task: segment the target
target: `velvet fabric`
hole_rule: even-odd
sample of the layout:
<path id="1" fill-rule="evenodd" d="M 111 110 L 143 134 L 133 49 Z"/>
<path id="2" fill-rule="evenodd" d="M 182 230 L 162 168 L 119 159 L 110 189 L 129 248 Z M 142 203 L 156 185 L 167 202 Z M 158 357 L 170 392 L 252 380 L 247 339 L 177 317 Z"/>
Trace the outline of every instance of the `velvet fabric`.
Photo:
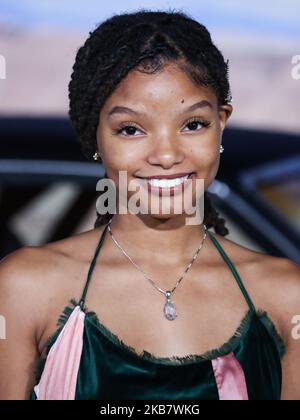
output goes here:
<path id="1" fill-rule="evenodd" d="M 249 311 L 233 337 L 220 348 L 201 355 L 189 355 L 185 357 L 159 358 L 147 352 L 139 354 L 132 348 L 124 343 L 101 323 L 94 312 L 86 312 L 84 320 L 84 329 L 72 330 L 73 342 L 79 342 L 82 333 L 83 342 L 79 367 L 74 366 L 73 376 L 77 377 L 75 396 L 68 398 L 69 393 L 66 389 L 67 375 L 64 383 L 60 368 L 68 364 L 72 366 L 71 360 L 66 360 L 66 353 L 72 355 L 72 339 L 68 338 L 66 344 L 71 347 L 60 352 L 55 351 L 56 361 L 51 358 L 52 378 L 47 374 L 47 355 L 44 361 L 44 368 L 40 373 L 40 383 L 45 383 L 45 374 L 49 383 L 65 391 L 56 399 L 99 400 L 145 400 L 220 400 L 224 399 L 239 400 L 280 400 L 282 375 L 281 368 L 281 358 L 284 354 L 282 344 L 273 324 L 265 312 L 253 313 Z M 74 303 L 74 309 L 68 307 L 65 311 L 65 322 L 67 323 L 74 313 L 80 311 L 80 307 Z M 30 399 L 52 399 L 47 389 L 38 397 L 33 389 Z M 58 343 L 61 345 L 60 335 L 67 329 L 63 329 L 54 342 L 50 342 L 49 353 Z M 237 376 L 237 363 L 243 375 Z"/>
<path id="2" fill-rule="evenodd" d="M 87 280 L 80 301 L 72 300 L 72 306 L 67 306 L 60 317 L 58 329 L 49 340 L 44 353 L 41 357 L 37 367 L 37 384 L 30 394 L 30 399 L 61 399 L 94 400 L 218 400 L 226 399 L 239 400 L 279 400 L 281 395 L 281 385 L 282 379 L 281 360 L 285 352 L 285 344 L 265 311 L 256 310 L 234 265 L 215 236 L 209 231 L 209 236 L 231 271 L 247 303 L 249 308 L 233 336 L 219 348 L 211 350 L 201 355 L 174 356 L 170 358 L 157 357 L 145 351 L 140 355 L 132 348 L 124 343 L 101 323 L 94 312 L 88 312 L 85 303 L 85 298 L 97 257 L 104 241 L 108 224 L 102 233 L 89 269 Z M 63 391 L 59 395 L 54 392 L 55 386 Z M 63 333 L 69 331 L 62 340 Z M 71 318 L 71 327 L 67 326 Z M 51 383 L 51 389 L 46 387 Z"/>

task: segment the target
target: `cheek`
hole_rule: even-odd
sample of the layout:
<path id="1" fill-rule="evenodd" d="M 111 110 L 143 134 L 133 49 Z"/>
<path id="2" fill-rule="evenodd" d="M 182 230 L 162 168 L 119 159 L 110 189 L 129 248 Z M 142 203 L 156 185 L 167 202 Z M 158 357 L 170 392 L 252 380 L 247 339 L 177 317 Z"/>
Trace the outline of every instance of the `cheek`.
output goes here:
<path id="1" fill-rule="evenodd" d="M 143 156 L 145 151 L 145 147 L 136 139 L 122 136 L 116 134 L 112 134 L 110 129 L 107 127 L 102 127 L 99 124 L 97 131 L 97 141 L 98 149 L 100 153 L 104 157 L 106 162 L 112 166 L 118 165 L 120 168 L 127 164 L 131 164 L 136 161 Z"/>
<path id="2" fill-rule="evenodd" d="M 205 148 L 193 149 L 191 154 L 190 154 L 193 165 L 197 173 L 197 178 L 204 179 L 204 184 L 205 190 L 209 186 L 214 179 L 218 171 L 220 160 L 220 155 L 218 151 L 218 146 L 214 144 L 214 147 Z"/>
<path id="3" fill-rule="evenodd" d="M 190 159 L 194 164 L 195 168 L 199 168 L 199 170 L 205 171 L 209 168 L 216 166 L 218 166 L 219 160 L 219 149 L 218 142 L 214 139 L 210 138 L 207 142 L 205 141 L 201 142 L 197 147 L 191 147 L 189 150 L 189 155 Z"/>
<path id="4" fill-rule="evenodd" d="M 206 168 L 206 172 L 205 176 L 202 177 L 205 178 L 204 184 L 205 190 L 206 190 L 211 183 L 212 183 L 216 176 L 218 171 L 220 162 L 220 158 L 218 154 L 213 156 L 215 157 L 209 161 Z"/>
<path id="5" fill-rule="evenodd" d="M 118 151 L 114 148 L 109 148 L 104 154 L 104 164 L 108 178 L 114 181 L 117 187 L 119 186 L 119 182 L 122 182 L 119 177 L 122 176 L 122 179 L 125 183 L 130 180 L 135 171 L 138 170 L 137 163 L 139 160 L 136 155 L 128 152 L 128 149 L 123 151 L 118 148 Z M 121 174 L 120 171 L 125 172 L 125 174 Z"/>
<path id="6" fill-rule="evenodd" d="M 136 153 L 134 152 L 134 148 L 128 148 L 127 139 L 120 141 L 120 139 L 113 135 L 106 129 L 105 130 L 98 127 L 97 134 L 97 141 L 98 149 L 100 154 L 103 158 L 105 168 L 107 168 L 107 173 L 115 173 L 121 170 L 128 170 L 136 160 Z"/>
<path id="7" fill-rule="evenodd" d="M 137 163 L 139 160 L 136 154 L 132 153 L 128 153 L 128 151 L 124 152 L 123 152 L 119 149 L 115 151 L 111 149 L 108 154 L 105 155 L 106 157 L 105 163 L 110 172 L 118 175 L 119 171 L 127 171 L 129 176 L 137 167 Z"/>
<path id="8" fill-rule="evenodd" d="M 218 156 L 220 139 L 220 132 L 219 125 L 216 121 L 209 129 L 197 137 L 196 135 L 189 145 L 189 153 L 191 160 L 194 156 L 200 161 L 208 165 L 216 160 Z"/>

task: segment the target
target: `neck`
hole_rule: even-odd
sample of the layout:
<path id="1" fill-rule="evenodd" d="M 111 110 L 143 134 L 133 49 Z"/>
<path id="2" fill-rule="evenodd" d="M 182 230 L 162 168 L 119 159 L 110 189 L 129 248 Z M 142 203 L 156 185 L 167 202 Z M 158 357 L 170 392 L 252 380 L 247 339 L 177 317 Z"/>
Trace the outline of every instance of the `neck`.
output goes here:
<path id="1" fill-rule="evenodd" d="M 193 225 L 189 225 L 185 224 L 185 218 L 181 215 L 173 216 L 167 219 L 160 219 L 147 215 L 115 214 L 110 224 L 111 230 L 115 238 L 128 254 L 134 258 L 138 258 L 140 261 L 145 260 L 152 262 L 165 264 L 166 260 L 170 264 L 177 264 L 181 262 L 185 262 L 192 257 L 201 244 L 205 231 L 203 224 Z M 205 244 L 209 241 L 205 241 L 201 253 L 204 254 Z"/>

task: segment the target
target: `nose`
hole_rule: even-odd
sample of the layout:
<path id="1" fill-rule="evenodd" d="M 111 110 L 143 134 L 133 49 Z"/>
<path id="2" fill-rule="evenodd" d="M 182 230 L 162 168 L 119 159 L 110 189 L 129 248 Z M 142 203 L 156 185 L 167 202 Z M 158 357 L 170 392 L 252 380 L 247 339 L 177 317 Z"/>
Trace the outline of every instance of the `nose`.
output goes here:
<path id="1" fill-rule="evenodd" d="M 175 165 L 183 161 L 184 157 L 184 153 L 178 139 L 174 136 L 167 135 L 157 137 L 152 143 L 152 148 L 148 156 L 148 162 L 152 165 L 159 165 L 164 168 L 170 168 Z"/>

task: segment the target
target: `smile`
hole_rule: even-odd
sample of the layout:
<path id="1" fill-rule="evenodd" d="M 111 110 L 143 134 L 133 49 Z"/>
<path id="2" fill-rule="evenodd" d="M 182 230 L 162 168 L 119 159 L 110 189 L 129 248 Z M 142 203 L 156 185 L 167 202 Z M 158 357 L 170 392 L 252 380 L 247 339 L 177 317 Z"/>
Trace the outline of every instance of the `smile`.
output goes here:
<path id="1" fill-rule="evenodd" d="M 148 192 L 156 194 L 160 196 L 162 195 L 163 191 L 168 192 L 172 196 L 179 193 L 183 191 L 187 185 L 192 179 L 196 177 L 196 173 L 191 173 L 184 176 L 176 178 L 169 179 L 147 178 L 140 178 L 144 180 L 143 181 L 142 185 L 145 186 Z"/>
<path id="2" fill-rule="evenodd" d="M 152 186 L 155 187 L 168 188 L 175 187 L 182 184 L 188 179 L 190 175 L 187 175 L 179 178 L 169 179 L 150 179 L 146 181 Z"/>

